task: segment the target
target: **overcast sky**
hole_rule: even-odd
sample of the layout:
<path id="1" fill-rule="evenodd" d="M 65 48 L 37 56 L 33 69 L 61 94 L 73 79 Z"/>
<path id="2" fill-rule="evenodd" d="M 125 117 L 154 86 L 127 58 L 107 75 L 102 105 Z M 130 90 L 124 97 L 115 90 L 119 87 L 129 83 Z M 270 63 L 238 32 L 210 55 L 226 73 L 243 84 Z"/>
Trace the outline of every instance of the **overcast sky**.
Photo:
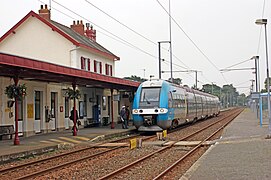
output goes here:
<path id="1" fill-rule="evenodd" d="M 240 93 L 248 94 L 251 82 L 255 77 L 251 70 L 244 71 L 234 71 L 221 73 L 220 70 L 249 59 L 253 56 L 260 55 L 260 75 L 261 87 L 263 87 L 263 82 L 266 77 L 266 65 L 265 52 L 264 29 L 255 24 L 255 20 L 263 17 L 271 20 L 271 3 L 263 0 L 170 0 L 171 8 L 171 15 L 174 20 L 171 21 L 172 35 L 173 71 L 198 70 L 198 88 L 205 84 L 213 82 L 219 86 L 226 84 L 233 84 Z M 84 23 L 90 22 L 97 31 L 97 42 L 105 47 L 116 55 L 120 57 L 120 61 L 116 61 L 116 77 L 122 77 L 134 75 L 147 78 L 152 74 L 158 79 L 158 41 L 166 41 L 170 40 L 169 25 L 169 17 L 166 11 L 169 11 L 169 0 L 67 0 L 52 0 L 51 19 L 68 26 L 71 26 L 73 20 L 83 20 Z M 0 0 L 0 37 L 4 34 L 30 11 L 32 10 L 37 13 L 42 2 L 49 5 L 49 0 Z M 184 84 L 191 86 L 195 85 L 195 73 L 179 72 L 174 72 L 173 77 L 182 79 Z M 163 43 L 161 52 L 162 56 L 165 60 L 162 64 L 162 71 L 170 71 L 169 61 L 170 63 L 169 47 L 169 43 Z M 254 60 L 251 60 L 231 68 L 254 68 Z M 267 36 L 271 36 L 271 27 L 269 23 L 267 26 Z M 166 79 L 170 78 L 170 73 L 163 73 L 161 78 Z M 268 42 L 269 47 L 271 47 L 270 39 L 269 37 Z M 110 16 L 116 19 L 114 21 Z"/>

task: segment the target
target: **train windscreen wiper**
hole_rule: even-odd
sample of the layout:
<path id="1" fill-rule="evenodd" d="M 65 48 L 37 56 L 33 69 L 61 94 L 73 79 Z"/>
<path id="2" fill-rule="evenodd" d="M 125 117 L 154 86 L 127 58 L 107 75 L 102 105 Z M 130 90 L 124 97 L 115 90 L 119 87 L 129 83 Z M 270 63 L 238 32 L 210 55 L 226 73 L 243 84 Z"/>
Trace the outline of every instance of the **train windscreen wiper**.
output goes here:
<path id="1" fill-rule="evenodd" d="M 145 98 L 142 100 L 146 100 L 147 104 L 151 104 L 149 100 L 146 98 L 145 94 L 145 92 L 143 97 Z"/>

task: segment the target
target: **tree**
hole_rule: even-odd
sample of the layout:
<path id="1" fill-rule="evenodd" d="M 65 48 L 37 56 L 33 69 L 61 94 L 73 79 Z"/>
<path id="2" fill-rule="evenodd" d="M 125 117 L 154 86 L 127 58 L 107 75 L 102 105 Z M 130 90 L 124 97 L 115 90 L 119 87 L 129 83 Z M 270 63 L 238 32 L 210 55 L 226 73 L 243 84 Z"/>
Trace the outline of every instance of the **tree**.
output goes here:
<path id="1" fill-rule="evenodd" d="M 237 105 L 240 106 L 245 106 L 246 104 L 247 98 L 245 94 L 243 93 L 237 97 Z"/>
<path id="2" fill-rule="evenodd" d="M 133 80 L 133 81 L 142 82 L 147 81 L 147 79 L 139 77 L 135 75 L 130 76 L 132 77 L 124 77 L 124 79 Z"/>
<path id="3" fill-rule="evenodd" d="M 261 90 L 261 93 L 267 92 L 267 78 L 265 78 L 264 85 L 265 85 L 264 89 Z M 271 78 L 269 76 L 269 85 L 271 85 Z"/>
<path id="4" fill-rule="evenodd" d="M 210 94 L 212 94 L 219 97 L 220 99 L 221 95 L 221 87 L 220 87 L 215 84 L 204 84 L 201 90 Z"/>
<path id="5" fill-rule="evenodd" d="M 173 78 L 173 83 L 178 85 L 182 84 L 182 79 L 178 78 Z M 168 82 L 171 82 L 171 78 L 170 79 L 169 77 Z"/>
<path id="6" fill-rule="evenodd" d="M 237 98 L 239 94 L 236 90 L 236 88 L 231 84 L 229 85 L 223 85 L 222 90 L 221 101 L 224 107 L 230 107 L 235 106 L 237 102 Z"/>

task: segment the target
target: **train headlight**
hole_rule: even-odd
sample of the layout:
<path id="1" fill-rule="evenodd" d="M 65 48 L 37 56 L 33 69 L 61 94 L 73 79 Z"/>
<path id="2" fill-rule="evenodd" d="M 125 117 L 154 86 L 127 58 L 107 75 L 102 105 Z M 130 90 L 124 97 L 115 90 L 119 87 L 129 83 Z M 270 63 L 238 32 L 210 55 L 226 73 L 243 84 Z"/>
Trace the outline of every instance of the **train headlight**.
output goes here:
<path id="1" fill-rule="evenodd" d="M 160 112 L 164 112 L 164 109 L 160 109 Z"/>
<path id="2" fill-rule="evenodd" d="M 134 113 L 138 113 L 138 110 L 136 109 L 135 108 Z"/>
<path id="3" fill-rule="evenodd" d="M 140 111 L 139 109 L 139 113 L 143 113 L 143 112 L 142 108 Z"/>

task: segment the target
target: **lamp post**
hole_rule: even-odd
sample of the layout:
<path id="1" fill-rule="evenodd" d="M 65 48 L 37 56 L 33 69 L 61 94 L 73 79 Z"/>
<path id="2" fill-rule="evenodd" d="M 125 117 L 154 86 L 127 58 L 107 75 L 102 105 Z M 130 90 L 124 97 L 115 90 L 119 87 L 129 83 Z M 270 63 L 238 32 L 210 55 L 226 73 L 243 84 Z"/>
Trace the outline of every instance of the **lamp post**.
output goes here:
<path id="1" fill-rule="evenodd" d="M 254 56 L 250 59 L 253 60 L 254 58 L 255 62 L 255 74 L 256 88 L 255 89 L 257 93 L 260 92 L 260 83 L 259 85 L 260 80 L 258 79 L 260 79 L 259 74 L 259 56 Z"/>
<path id="2" fill-rule="evenodd" d="M 268 105 L 268 112 L 269 128 L 269 137 L 271 134 L 271 122 L 270 105 L 270 91 L 269 74 L 269 70 L 268 59 L 268 55 L 267 38 L 267 32 L 266 27 L 267 23 L 267 19 L 257 19 L 255 23 L 258 25 L 264 25 L 265 33 L 265 37 L 266 59 L 266 65 L 267 81 L 267 93 L 268 91 L 267 97 L 268 101 L 267 99 Z"/>

